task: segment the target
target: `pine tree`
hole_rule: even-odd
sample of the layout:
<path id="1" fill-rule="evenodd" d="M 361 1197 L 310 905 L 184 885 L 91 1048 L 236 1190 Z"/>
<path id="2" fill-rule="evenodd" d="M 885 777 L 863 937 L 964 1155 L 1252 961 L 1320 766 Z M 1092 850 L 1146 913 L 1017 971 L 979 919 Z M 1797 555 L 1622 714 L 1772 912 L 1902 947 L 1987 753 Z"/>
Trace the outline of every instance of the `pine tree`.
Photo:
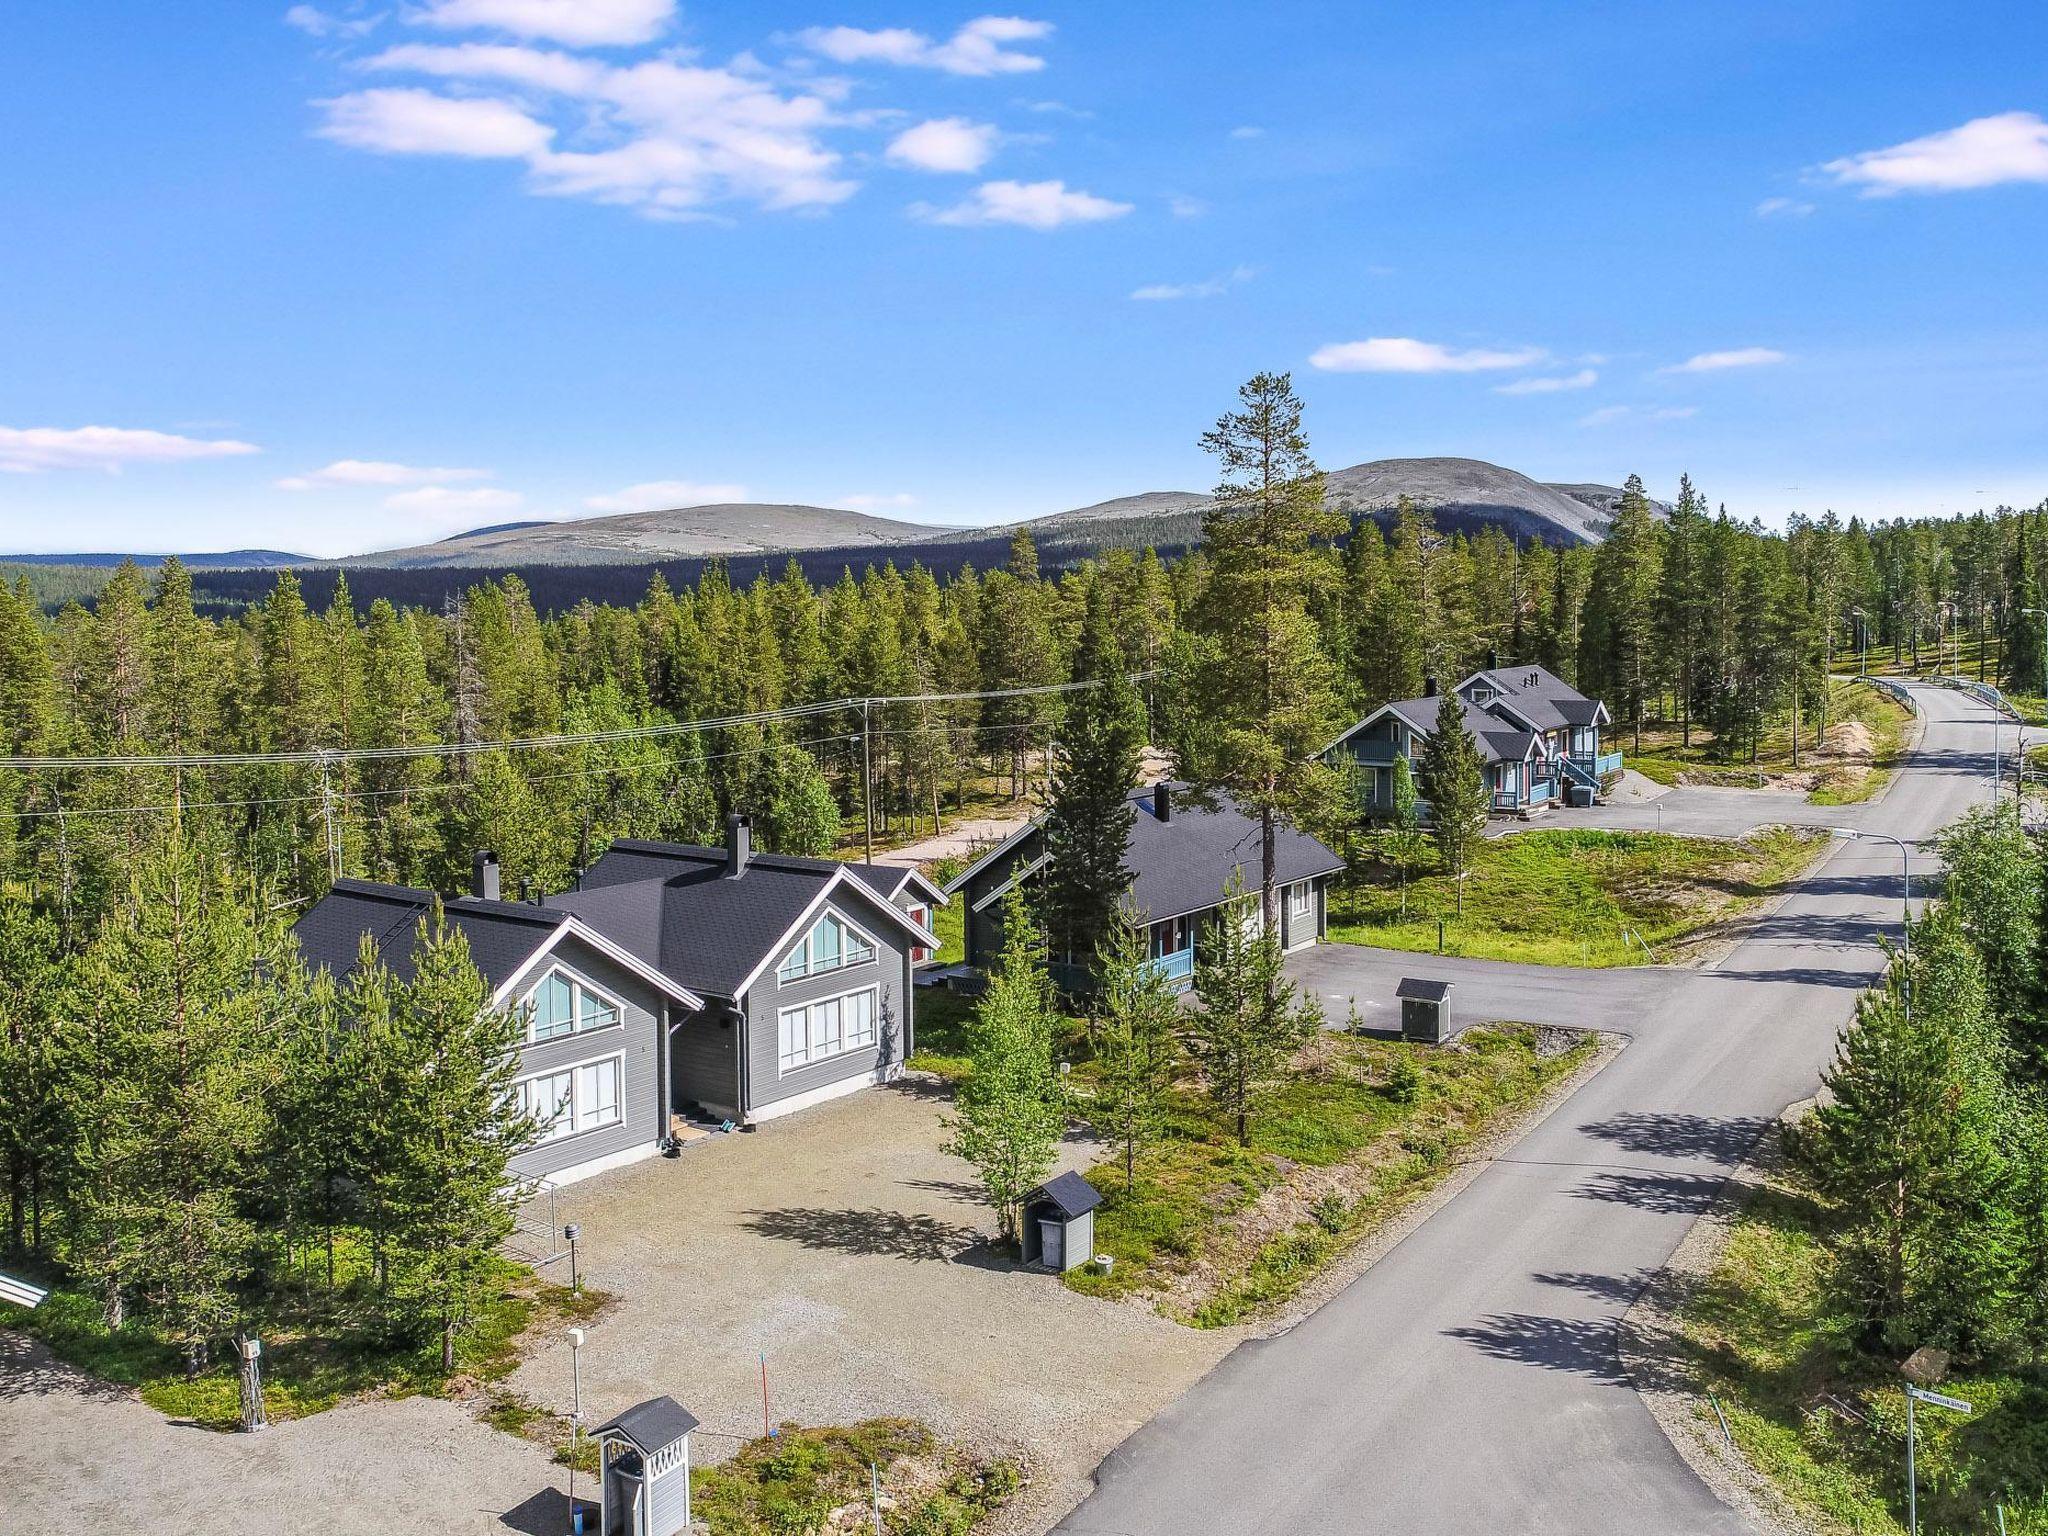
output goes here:
<path id="1" fill-rule="evenodd" d="M 1019 1241 L 1023 1198 L 1052 1172 L 1065 1121 L 1063 1094 L 1053 1063 L 1053 1041 L 1059 1018 L 1046 965 L 1044 939 L 1020 893 L 1013 892 L 1004 910 L 1004 949 L 965 1033 L 970 1073 L 959 1089 L 947 1150 L 973 1165 L 996 1217 L 1003 1242 Z"/>
<path id="2" fill-rule="evenodd" d="M 1345 518 L 1324 505 L 1324 482 L 1302 428 L 1302 406 L 1287 375 L 1259 374 L 1239 390 L 1240 409 L 1225 414 L 1201 440 L 1223 474 L 1202 524 L 1210 575 L 1197 618 L 1202 640 L 1194 688 L 1205 740 L 1186 775 L 1200 790 L 1226 792 L 1261 825 L 1259 904 L 1269 929 L 1279 926 L 1277 837 L 1280 826 L 1328 825 L 1340 815 L 1342 781 L 1317 755 L 1334 735 L 1339 715 L 1337 680 L 1308 611 L 1309 600 L 1335 578 L 1326 546 L 1345 530 Z"/>
<path id="3" fill-rule="evenodd" d="M 1198 944 L 1194 986 L 1200 1007 L 1185 1015 L 1183 1037 L 1189 1055 L 1200 1070 L 1208 1098 L 1233 1126 L 1240 1145 L 1249 1145 L 1249 1124 L 1287 1074 L 1297 1053 L 1321 1028 L 1322 1016 L 1314 998 L 1302 995 L 1286 976 L 1277 931 L 1262 928 L 1239 875 L 1232 873 L 1223 904 Z"/>
<path id="4" fill-rule="evenodd" d="M 48 914 L 35 910 L 23 894 L 0 887 L 0 1161 L 4 1161 L 8 1215 L 7 1250 L 15 1254 L 43 1246 L 43 1217 L 61 1188 L 76 1128 L 71 1124 L 67 1085 L 76 1070 L 77 1038 L 70 1022 L 77 1004 L 71 989 L 71 959 L 61 947 L 58 925 Z"/>
<path id="5" fill-rule="evenodd" d="M 1403 754 L 1395 757 L 1391 770 L 1391 808 L 1383 837 L 1387 856 L 1395 866 L 1399 885 L 1401 919 L 1406 919 L 1406 889 L 1410 873 L 1420 861 L 1424 841 L 1420 800 L 1407 756 Z"/>
<path id="6" fill-rule="evenodd" d="M 1419 789 L 1430 804 L 1430 828 L 1443 873 L 1456 884 L 1458 911 L 1462 914 L 1463 877 L 1469 868 L 1472 853 L 1482 833 L 1492 798 L 1477 743 L 1465 724 L 1462 702 L 1453 690 L 1440 695 L 1437 715 L 1422 758 Z"/>
<path id="7" fill-rule="evenodd" d="M 1162 1133 L 1167 1122 L 1177 1054 L 1175 1031 L 1182 1013 L 1172 989 L 1150 954 L 1149 929 L 1141 914 L 1126 907 L 1111 924 L 1097 949 L 1094 1036 L 1097 1070 L 1094 1123 L 1104 1139 L 1121 1152 L 1127 1192 L 1135 1185 L 1135 1163 L 1139 1153 Z"/>
<path id="8" fill-rule="evenodd" d="M 1103 593 L 1092 588 L 1072 681 L 1093 685 L 1073 694 L 1053 752 L 1043 836 L 1046 861 L 1038 889 L 1052 953 L 1075 962 L 1093 954 L 1108 932 L 1132 877 L 1124 862 L 1136 813 L 1129 794 L 1138 768 L 1143 710 L 1110 630 Z"/>

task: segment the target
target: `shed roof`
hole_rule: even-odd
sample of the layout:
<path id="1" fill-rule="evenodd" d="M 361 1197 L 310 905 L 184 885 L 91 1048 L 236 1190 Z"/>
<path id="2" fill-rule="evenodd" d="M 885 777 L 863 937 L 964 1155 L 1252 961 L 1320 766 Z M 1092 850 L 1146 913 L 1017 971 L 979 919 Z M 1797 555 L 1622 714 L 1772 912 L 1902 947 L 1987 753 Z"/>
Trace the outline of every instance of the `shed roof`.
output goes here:
<path id="1" fill-rule="evenodd" d="M 628 1408 L 592 1432 L 594 1436 L 616 1435 L 627 1440 L 646 1457 L 650 1457 L 681 1440 L 699 1426 L 700 1421 L 671 1397 L 659 1396 Z"/>
<path id="2" fill-rule="evenodd" d="M 1444 1000 L 1453 986 L 1452 982 L 1415 978 L 1402 978 L 1397 986 L 1396 995 L 1398 999 L 1440 1002 Z"/>
<path id="3" fill-rule="evenodd" d="M 1055 1176 L 1026 1197 L 1026 1206 L 1047 1203 L 1054 1205 L 1066 1219 L 1072 1220 L 1102 1204 L 1103 1196 L 1077 1172 L 1069 1171 Z"/>

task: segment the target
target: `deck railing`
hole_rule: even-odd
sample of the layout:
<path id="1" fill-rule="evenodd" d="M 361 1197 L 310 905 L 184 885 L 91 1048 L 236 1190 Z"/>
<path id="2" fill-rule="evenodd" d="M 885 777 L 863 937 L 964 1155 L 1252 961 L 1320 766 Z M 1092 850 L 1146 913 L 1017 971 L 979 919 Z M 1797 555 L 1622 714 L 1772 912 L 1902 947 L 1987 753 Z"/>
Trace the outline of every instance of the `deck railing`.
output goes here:
<path id="1" fill-rule="evenodd" d="M 1153 958 L 1150 963 L 1154 970 L 1163 978 L 1170 981 L 1180 981 L 1192 977 L 1194 970 L 1194 950 L 1190 948 Z"/>

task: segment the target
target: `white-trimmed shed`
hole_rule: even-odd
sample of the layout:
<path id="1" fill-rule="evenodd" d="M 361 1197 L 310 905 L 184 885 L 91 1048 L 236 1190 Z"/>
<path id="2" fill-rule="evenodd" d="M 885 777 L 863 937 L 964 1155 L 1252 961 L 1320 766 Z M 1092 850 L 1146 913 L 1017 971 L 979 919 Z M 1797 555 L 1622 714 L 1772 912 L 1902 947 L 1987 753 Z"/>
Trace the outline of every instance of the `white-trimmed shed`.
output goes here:
<path id="1" fill-rule="evenodd" d="M 700 1421 L 671 1398 L 663 1395 L 629 1408 L 592 1432 L 600 1451 L 601 1536 L 676 1536 L 690 1527 L 690 1436 Z"/>

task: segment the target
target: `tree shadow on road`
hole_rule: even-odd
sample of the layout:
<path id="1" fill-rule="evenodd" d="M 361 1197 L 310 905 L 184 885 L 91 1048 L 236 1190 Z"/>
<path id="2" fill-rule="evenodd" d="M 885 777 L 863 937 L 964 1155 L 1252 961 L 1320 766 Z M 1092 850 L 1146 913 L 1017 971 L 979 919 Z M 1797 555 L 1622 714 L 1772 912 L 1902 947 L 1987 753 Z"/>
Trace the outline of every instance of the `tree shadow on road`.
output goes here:
<path id="1" fill-rule="evenodd" d="M 1579 1131 L 1634 1153 L 1679 1159 L 1703 1159 L 1727 1165 L 1738 1164 L 1772 1121 L 1762 1116 L 1706 1116 L 1684 1113 L 1624 1112 L 1603 1120 L 1581 1124 Z"/>
<path id="2" fill-rule="evenodd" d="M 1571 1319 L 1524 1313 L 1497 1314 L 1479 1322 L 1446 1330 L 1446 1336 L 1462 1340 L 1494 1358 L 1582 1376 L 1598 1382 L 1620 1385 L 1628 1381 L 1617 1351 L 1615 1322 L 1610 1319 Z"/>
<path id="3" fill-rule="evenodd" d="M 924 1262 L 950 1260 L 965 1248 L 982 1242 L 982 1234 L 972 1226 L 942 1221 L 929 1216 L 882 1209 L 830 1209 L 797 1207 L 747 1212 L 744 1227 L 760 1235 L 817 1250 L 862 1255 L 886 1256 Z"/>
<path id="4" fill-rule="evenodd" d="M 1532 1277 L 1539 1283 L 1572 1290 L 1600 1299 L 1627 1305 L 1632 1304 L 1652 1278 L 1652 1272 L 1639 1270 L 1619 1275 L 1611 1275 L 1588 1272 L 1557 1272 L 1537 1273 Z"/>
<path id="5" fill-rule="evenodd" d="M 1642 1170 L 1603 1171 L 1572 1193 L 1578 1198 L 1626 1205 L 1654 1213 L 1697 1216 L 1709 1209 L 1725 1183 L 1725 1176 Z"/>

